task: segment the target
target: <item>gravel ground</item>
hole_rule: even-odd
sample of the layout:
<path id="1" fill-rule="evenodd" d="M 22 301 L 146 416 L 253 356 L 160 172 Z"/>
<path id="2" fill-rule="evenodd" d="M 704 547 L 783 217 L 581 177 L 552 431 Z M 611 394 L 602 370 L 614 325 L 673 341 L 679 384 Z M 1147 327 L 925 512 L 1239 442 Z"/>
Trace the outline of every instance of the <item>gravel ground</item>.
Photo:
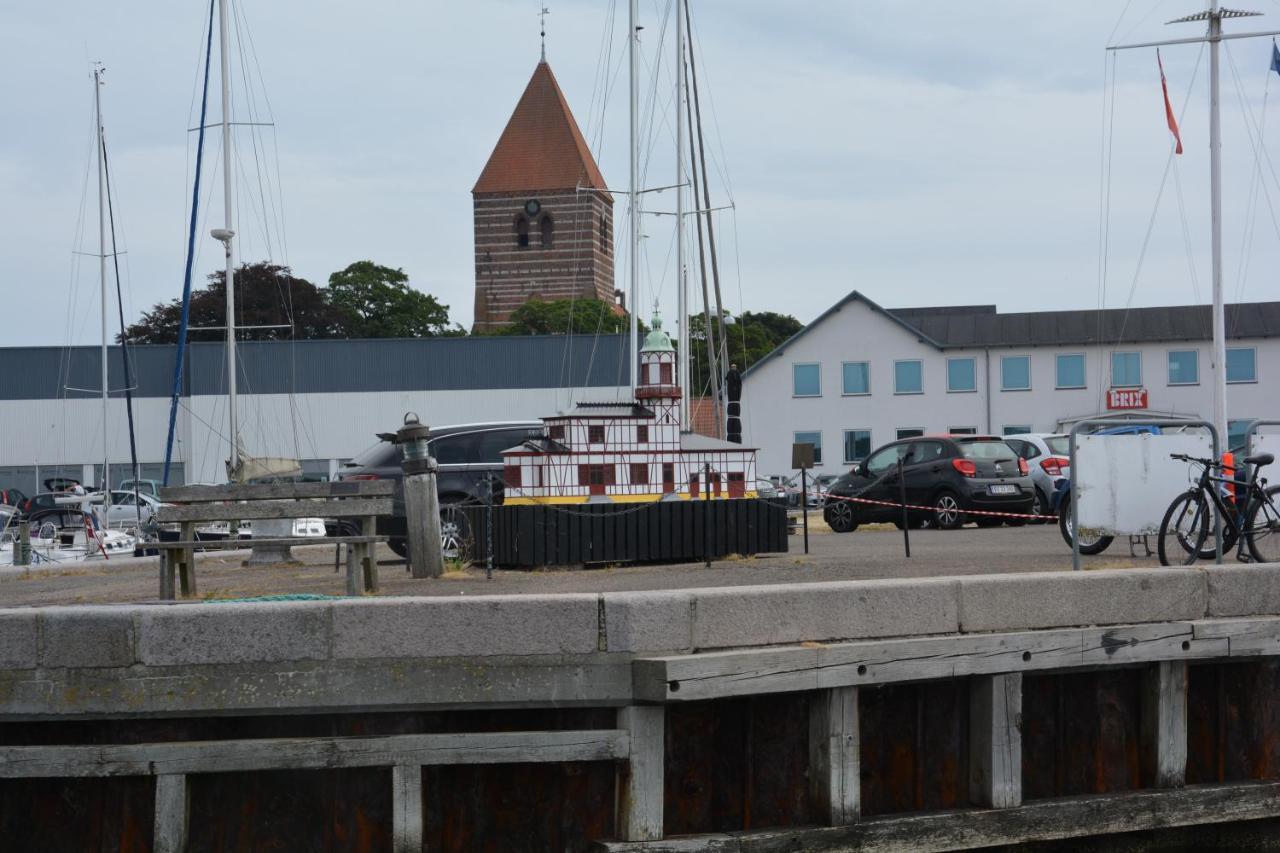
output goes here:
<path id="1" fill-rule="evenodd" d="M 904 558 L 902 533 L 885 524 L 842 535 L 834 534 L 824 527 L 811 530 L 809 555 L 804 555 L 801 535 L 790 536 L 791 553 L 719 560 L 711 564 L 635 565 L 571 570 L 497 571 L 487 580 L 483 568 L 452 572 L 436 580 L 412 580 L 407 573 L 405 563 L 384 547 L 379 552 L 380 595 L 423 595 L 428 596 L 622 591 L 1015 572 L 1070 570 L 1071 554 L 1054 526 L 911 532 L 912 558 Z M 0 576 L 0 606 L 141 602 L 156 601 L 158 582 L 155 558 L 140 558 L 26 572 L 6 568 Z M 345 573 L 335 573 L 333 547 L 316 546 L 294 549 L 296 565 L 248 568 L 241 565 L 248 552 L 200 555 L 196 577 L 200 599 L 222 599 L 277 594 L 317 593 L 338 596 L 345 594 Z M 1127 542 L 1121 538 L 1099 557 L 1083 557 L 1085 569 L 1157 566 L 1156 557 L 1130 557 Z"/>

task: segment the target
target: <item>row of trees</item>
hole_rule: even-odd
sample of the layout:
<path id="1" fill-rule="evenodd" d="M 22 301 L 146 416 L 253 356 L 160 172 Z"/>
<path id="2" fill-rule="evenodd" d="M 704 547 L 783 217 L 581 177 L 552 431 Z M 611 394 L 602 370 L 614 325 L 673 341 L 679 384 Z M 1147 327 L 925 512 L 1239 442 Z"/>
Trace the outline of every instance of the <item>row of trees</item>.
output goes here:
<path id="1" fill-rule="evenodd" d="M 295 276 L 288 267 L 266 262 L 242 265 L 236 272 L 237 324 L 244 327 L 242 338 L 257 340 L 351 338 L 403 338 L 464 335 L 466 330 L 450 319 L 449 306 L 410 286 L 408 275 L 401 269 L 388 267 L 360 260 L 329 276 L 327 288 Z M 492 335 L 611 334 L 627 330 L 628 318 L 609 303 L 594 299 L 544 301 L 533 299 L 514 311 L 509 324 Z M 802 328 L 794 317 L 772 312 L 744 312 L 729 323 L 712 318 L 714 336 L 727 354 L 726 360 L 744 370 Z M 214 341 L 224 339 L 225 313 L 225 274 L 221 271 L 209 275 L 207 287 L 191 293 L 188 341 Z M 155 305 L 125 332 L 130 343 L 151 344 L 176 343 L 180 328 L 181 298 Z M 701 314 L 689 318 L 695 394 L 708 390 L 710 372 L 705 319 Z"/>

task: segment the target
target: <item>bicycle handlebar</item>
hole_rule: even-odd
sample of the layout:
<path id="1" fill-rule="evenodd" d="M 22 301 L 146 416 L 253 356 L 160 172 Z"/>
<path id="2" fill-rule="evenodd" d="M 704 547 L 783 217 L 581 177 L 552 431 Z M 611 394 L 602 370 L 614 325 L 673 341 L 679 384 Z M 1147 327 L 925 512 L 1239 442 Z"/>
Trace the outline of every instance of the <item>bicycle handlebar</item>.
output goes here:
<path id="1" fill-rule="evenodd" d="M 1212 468 L 1217 468 L 1221 469 L 1226 467 L 1225 465 L 1212 459 L 1199 458 L 1180 453 L 1171 453 L 1170 458 L 1176 460 L 1200 464 Z"/>

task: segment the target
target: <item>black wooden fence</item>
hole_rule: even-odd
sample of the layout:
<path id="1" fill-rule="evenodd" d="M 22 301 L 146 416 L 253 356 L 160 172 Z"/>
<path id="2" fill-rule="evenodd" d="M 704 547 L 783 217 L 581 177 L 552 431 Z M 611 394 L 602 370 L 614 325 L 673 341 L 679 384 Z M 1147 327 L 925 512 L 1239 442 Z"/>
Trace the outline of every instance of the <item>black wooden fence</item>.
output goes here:
<path id="1" fill-rule="evenodd" d="M 690 562 L 729 556 L 788 551 L 786 507 L 761 499 L 663 501 L 647 504 L 604 504 L 496 506 L 492 508 L 492 540 L 495 566 L 523 568 L 597 563 Z M 484 563 L 487 553 L 486 506 L 475 506 L 464 509 L 470 528 L 473 559 Z"/>

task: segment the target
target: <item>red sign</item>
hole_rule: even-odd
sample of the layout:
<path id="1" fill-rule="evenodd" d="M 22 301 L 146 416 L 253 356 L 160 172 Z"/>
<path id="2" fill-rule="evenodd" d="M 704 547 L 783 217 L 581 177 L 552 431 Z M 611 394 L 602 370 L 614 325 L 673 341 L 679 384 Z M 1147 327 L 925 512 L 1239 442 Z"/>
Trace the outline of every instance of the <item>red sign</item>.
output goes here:
<path id="1" fill-rule="evenodd" d="M 1148 391 L 1144 388 L 1112 388 L 1107 391 L 1107 409 L 1118 410 L 1148 409 Z"/>

